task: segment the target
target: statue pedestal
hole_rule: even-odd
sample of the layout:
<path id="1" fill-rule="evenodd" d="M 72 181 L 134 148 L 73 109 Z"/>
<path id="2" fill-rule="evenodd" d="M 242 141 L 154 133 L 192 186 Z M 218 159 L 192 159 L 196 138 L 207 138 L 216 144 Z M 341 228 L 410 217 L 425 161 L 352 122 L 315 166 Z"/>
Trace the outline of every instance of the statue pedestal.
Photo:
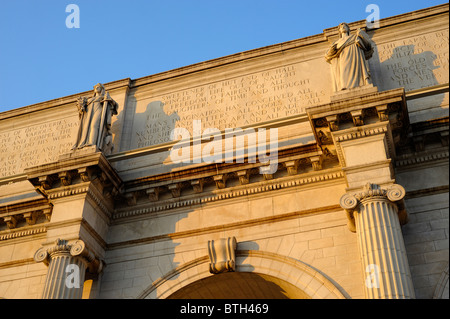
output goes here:
<path id="1" fill-rule="evenodd" d="M 336 92 L 332 95 L 330 96 L 330 100 L 331 102 L 335 102 L 341 100 L 345 100 L 353 97 L 365 95 L 369 95 L 375 93 L 379 92 L 378 91 L 377 87 L 373 86 L 373 84 L 369 84 L 367 85 L 355 88 L 343 90 Z"/>
<path id="2" fill-rule="evenodd" d="M 100 152 L 96 145 L 90 145 L 92 146 L 87 146 L 80 149 L 76 149 L 68 153 L 63 154 L 59 156 L 58 160 L 61 161 L 88 155 L 93 154 L 97 152 Z"/>

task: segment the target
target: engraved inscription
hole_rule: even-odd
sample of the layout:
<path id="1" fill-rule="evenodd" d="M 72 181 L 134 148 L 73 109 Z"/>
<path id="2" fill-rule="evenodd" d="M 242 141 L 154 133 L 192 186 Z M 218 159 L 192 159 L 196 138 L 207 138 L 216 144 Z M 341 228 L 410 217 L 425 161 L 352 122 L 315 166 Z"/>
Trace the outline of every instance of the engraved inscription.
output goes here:
<path id="1" fill-rule="evenodd" d="M 428 87 L 448 82 L 448 69 L 449 55 L 448 50 L 449 46 L 448 42 L 449 38 L 447 29 L 428 34 L 409 38 L 399 41 L 381 44 L 377 48 L 383 80 L 380 84 L 386 89 L 400 87 L 405 87 L 406 91 Z"/>
<path id="2" fill-rule="evenodd" d="M 177 113 L 173 113 L 170 115 L 165 114 L 163 108 L 164 104 L 160 101 L 153 101 L 147 105 L 147 109 L 142 115 L 137 118 L 136 126 L 140 129 L 135 132 L 136 136 L 136 147 L 140 148 L 163 143 L 170 141 L 170 132 L 175 128 L 175 124 L 179 119 Z"/>
<path id="3" fill-rule="evenodd" d="M 170 132 L 177 127 L 185 128 L 192 134 L 192 122 L 200 119 L 202 123 L 202 131 L 206 128 L 216 128 L 220 130 L 245 126 L 303 113 L 308 106 L 324 103 L 329 95 L 328 86 L 323 84 L 318 78 L 317 73 L 309 72 L 304 72 L 304 62 L 215 82 L 153 97 L 142 100 L 140 110 L 135 117 L 132 147 L 137 148 L 148 146 L 170 141 Z M 145 105 L 145 111 L 141 111 Z"/>
<path id="4" fill-rule="evenodd" d="M 0 164 L 0 178 L 23 173 L 25 168 L 51 162 L 57 160 L 58 156 L 69 151 L 74 141 L 78 126 L 77 118 L 67 118 L 48 122 L 4 132 L 0 132 Z"/>

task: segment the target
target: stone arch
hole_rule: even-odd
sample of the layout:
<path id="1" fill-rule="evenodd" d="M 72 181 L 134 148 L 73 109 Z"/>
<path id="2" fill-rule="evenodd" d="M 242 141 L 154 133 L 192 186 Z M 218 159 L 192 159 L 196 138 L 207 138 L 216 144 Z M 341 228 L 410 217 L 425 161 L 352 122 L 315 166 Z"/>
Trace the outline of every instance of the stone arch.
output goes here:
<path id="1" fill-rule="evenodd" d="M 350 298 L 347 294 L 324 275 L 310 266 L 293 258 L 273 253 L 250 250 L 236 250 L 236 272 L 245 272 L 265 275 L 273 277 L 283 281 L 300 289 L 309 297 L 313 299 L 343 299 Z M 139 299 L 165 299 L 177 291 L 197 281 L 213 276 L 209 271 L 209 256 L 204 256 L 179 266 L 166 274 L 154 282 L 136 297 Z"/>
<path id="2" fill-rule="evenodd" d="M 444 270 L 441 275 L 436 287 L 433 297 L 433 299 L 449 299 L 449 264 L 447 263 Z"/>

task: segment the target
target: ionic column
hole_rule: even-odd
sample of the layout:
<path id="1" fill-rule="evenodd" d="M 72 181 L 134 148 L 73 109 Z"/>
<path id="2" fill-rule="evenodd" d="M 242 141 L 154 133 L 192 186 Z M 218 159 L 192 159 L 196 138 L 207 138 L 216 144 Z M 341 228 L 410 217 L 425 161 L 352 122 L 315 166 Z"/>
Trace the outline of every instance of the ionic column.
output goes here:
<path id="1" fill-rule="evenodd" d="M 36 262 L 43 262 L 48 265 L 48 269 L 42 297 L 44 299 L 81 299 L 83 290 L 83 285 L 87 268 L 99 272 L 102 265 L 86 247 L 84 242 L 80 240 L 75 241 L 72 245 L 65 240 L 58 239 L 53 247 L 47 248 L 41 248 L 35 252 L 34 258 Z"/>
<path id="2" fill-rule="evenodd" d="M 413 286 L 400 224 L 406 222 L 406 213 L 403 202 L 405 191 L 401 185 L 393 185 L 388 189 L 383 189 L 377 184 L 367 184 L 361 194 L 346 194 L 341 197 L 340 206 L 346 210 L 349 221 L 349 229 L 357 232 L 358 243 L 363 265 L 363 271 L 365 277 L 366 298 L 375 299 L 406 299 L 415 298 Z"/>

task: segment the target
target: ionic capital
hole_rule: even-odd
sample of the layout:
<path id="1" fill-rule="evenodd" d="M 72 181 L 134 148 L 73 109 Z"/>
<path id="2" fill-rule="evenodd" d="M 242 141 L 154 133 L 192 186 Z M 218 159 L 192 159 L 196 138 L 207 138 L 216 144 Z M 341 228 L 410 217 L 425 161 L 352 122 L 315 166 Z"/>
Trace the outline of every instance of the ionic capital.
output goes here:
<path id="1" fill-rule="evenodd" d="M 403 199 L 406 193 L 404 188 L 401 185 L 395 184 L 386 189 L 381 188 L 378 184 L 367 183 L 362 192 L 352 194 L 348 193 L 343 195 L 340 200 L 340 205 L 346 212 L 348 220 L 348 226 L 352 233 L 356 231 L 354 216 L 354 211 L 357 210 L 359 205 L 371 201 L 388 201 L 396 205 L 398 211 L 400 223 L 404 225 L 407 221 L 407 215 L 404 206 Z"/>
<path id="2" fill-rule="evenodd" d="M 48 247 L 43 247 L 37 250 L 34 255 L 34 260 L 37 262 L 42 262 L 48 266 L 52 259 L 58 256 L 69 256 L 74 258 L 78 258 L 83 261 L 88 268 L 90 273 L 100 273 L 103 267 L 103 263 L 99 259 L 95 257 L 94 253 L 86 247 L 86 245 L 83 240 L 78 240 L 71 244 L 69 244 L 67 240 L 57 239 L 54 246 Z"/>

